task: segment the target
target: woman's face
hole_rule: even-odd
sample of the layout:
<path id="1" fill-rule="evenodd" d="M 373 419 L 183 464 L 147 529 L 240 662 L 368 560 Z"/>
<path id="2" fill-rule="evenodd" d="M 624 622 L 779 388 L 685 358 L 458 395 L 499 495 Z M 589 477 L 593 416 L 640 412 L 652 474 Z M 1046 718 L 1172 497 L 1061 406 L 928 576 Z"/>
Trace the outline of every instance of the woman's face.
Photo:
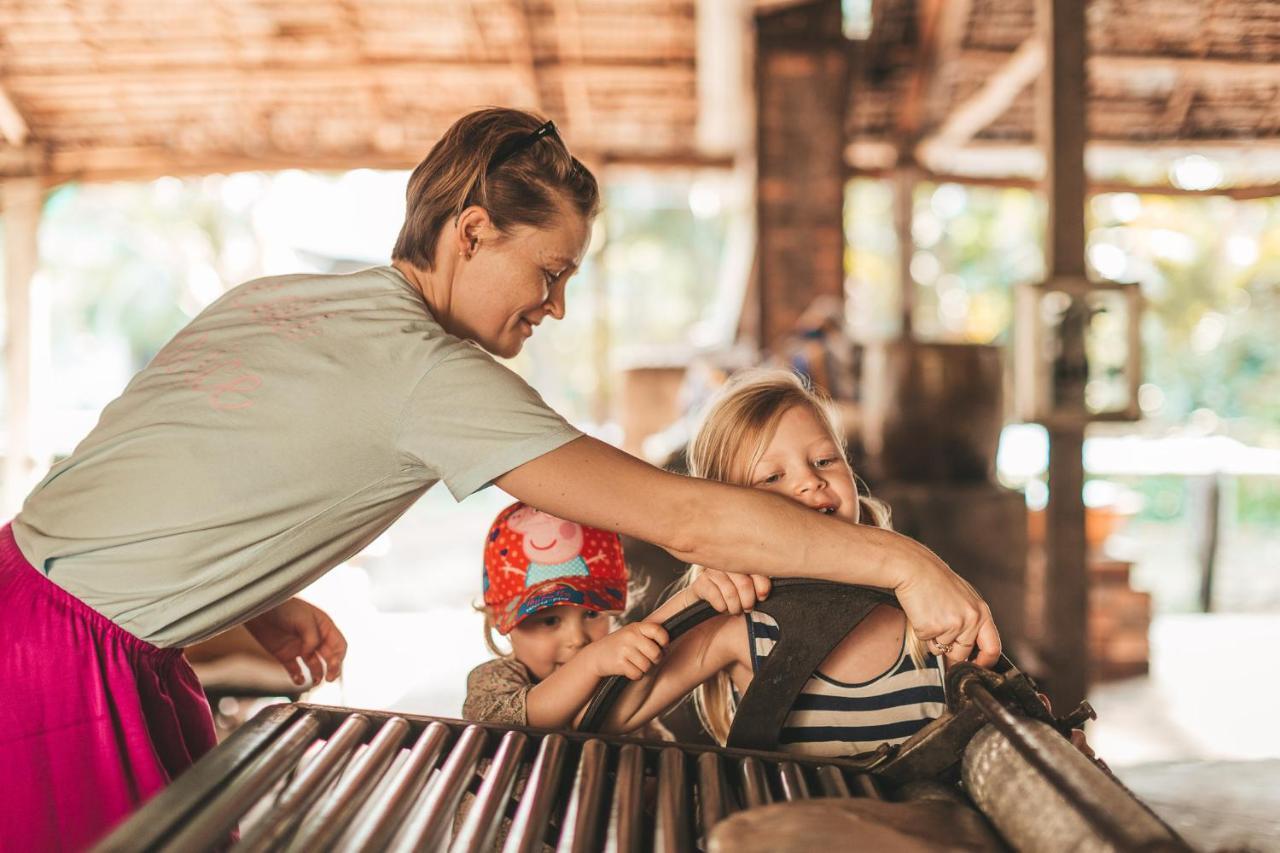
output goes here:
<path id="1" fill-rule="evenodd" d="M 564 204 L 559 215 L 546 227 L 516 226 L 504 234 L 485 223 L 463 232 L 460 262 L 451 289 L 449 312 L 455 334 L 473 340 L 494 355 L 508 359 L 518 354 L 536 326 L 549 316 L 557 320 L 565 317 L 565 289 L 567 281 L 580 266 L 590 238 L 590 222 Z"/>
<path id="2" fill-rule="evenodd" d="M 752 487 L 781 494 L 815 510 L 854 522 L 859 520 L 859 505 L 852 471 L 843 453 L 820 418 L 806 405 L 794 405 L 782 415 L 775 432 L 756 465 L 747 475 L 746 484 Z"/>

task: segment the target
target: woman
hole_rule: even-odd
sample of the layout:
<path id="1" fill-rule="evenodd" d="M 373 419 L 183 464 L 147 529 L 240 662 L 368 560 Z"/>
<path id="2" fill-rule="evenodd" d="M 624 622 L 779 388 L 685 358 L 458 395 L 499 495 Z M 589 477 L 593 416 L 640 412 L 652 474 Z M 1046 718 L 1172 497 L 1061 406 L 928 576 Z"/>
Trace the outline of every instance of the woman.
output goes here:
<path id="1" fill-rule="evenodd" d="M 665 473 L 576 431 L 491 355 L 513 357 L 541 322 L 565 316 L 565 283 L 581 264 L 600 199 L 595 178 L 566 148 L 550 123 L 518 110 L 486 109 L 463 117 L 445 135 L 409 178 L 406 218 L 390 265 L 343 276 L 301 275 L 258 280 L 228 291 L 181 331 L 106 409 L 90 435 L 37 486 L 0 540 L 0 810 L 0 825 L 19 829 L 5 841 L 25 849 L 79 846 L 97 837 L 212 746 L 210 715 L 180 648 L 242 623 L 301 681 L 294 659 L 301 656 L 315 678 L 339 674 L 346 643 L 326 615 L 290 596 L 365 546 L 440 479 L 458 500 L 490 483 L 547 512 L 655 542 L 684 560 L 715 568 L 773 576 L 798 574 L 894 588 L 919 632 L 964 659 L 977 645 L 981 662 L 993 662 L 1001 647 L 987 605 L 926 548 L 892 533 L 833 522 L 774 495 Z"/>

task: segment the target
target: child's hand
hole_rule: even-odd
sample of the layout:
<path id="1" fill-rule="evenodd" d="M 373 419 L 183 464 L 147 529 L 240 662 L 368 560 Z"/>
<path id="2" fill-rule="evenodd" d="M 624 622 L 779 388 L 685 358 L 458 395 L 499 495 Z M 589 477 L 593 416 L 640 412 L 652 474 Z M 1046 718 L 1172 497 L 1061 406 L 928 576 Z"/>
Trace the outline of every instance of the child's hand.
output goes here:
<path id="1" fill-rule="evenodd" d="M 765 576 L 728 573 L 713 569 L 704 569 L 688 588 L 696 598 L 706 601 L 718 612 L 738 615 L 754 608 L 757 603 L 767 597 L 771 588 L 771 579 Z"/>
<path id="2" fill-rule="evenodd" d="M 641 678 L 661 657 L 663 649 L 669 641 L 667 632 L 657 623 L 637 622 L 625 626 L 586 647 L 580 654 L 590 654 L 597 677 L 621 675 L 633 681 Z"/>

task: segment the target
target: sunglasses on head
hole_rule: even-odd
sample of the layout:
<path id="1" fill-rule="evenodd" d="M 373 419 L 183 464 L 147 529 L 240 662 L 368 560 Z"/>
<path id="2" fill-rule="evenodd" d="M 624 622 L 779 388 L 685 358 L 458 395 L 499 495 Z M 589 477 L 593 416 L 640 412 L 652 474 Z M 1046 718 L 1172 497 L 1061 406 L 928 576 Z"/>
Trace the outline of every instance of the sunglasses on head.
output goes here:
<path id="1" fill-rule="evenodd" d="M 495 170 L 515 156 L 530 148 L 537 142 L 545 137 L 552 135 L 558 136 L 558 132 L 553 121 L 547 121 L 534 131 L 503 144 L 494 155 L 487 167 L 486 174 L 492 174 Z"/>

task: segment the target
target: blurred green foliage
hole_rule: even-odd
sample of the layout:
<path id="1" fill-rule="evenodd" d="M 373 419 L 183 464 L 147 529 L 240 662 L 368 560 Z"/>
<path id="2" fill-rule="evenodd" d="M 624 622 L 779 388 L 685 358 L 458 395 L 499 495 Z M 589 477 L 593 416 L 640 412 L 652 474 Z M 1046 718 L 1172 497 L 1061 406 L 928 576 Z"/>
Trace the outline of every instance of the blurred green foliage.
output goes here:
<path id="1" fill-rule="evenodd" d="M 1235 201 L 1220 197 L 1176 197 L 1111 193 L 1090 198 L 1087 259 L 1098 277 L 1140 282 L 1146 306 L 1143 330 L 1144 416 L 1171 425 L 1184 422 L 1195 410 L 1205 409 L 1228 421 L 1233 436 L 1254 444 L 1280 445 L 1280 223 L 1280 200 Z M 1010 336 L 1014 284 L 1039 280 L 1044 274 L 1042 243 L 1045 216 L 1042 201 L 1028 190 L 920 184 L 915 193 L 911 273 L 916 295 L 914 326 L 920 339 L 1007 343 Z M 887 182 L 863 179 L 850 182 L 846 206 L 851 326 L 871 338 L 896 334 L 899 329 L 897 245 L 893 227 L 891 190 Z"/>

